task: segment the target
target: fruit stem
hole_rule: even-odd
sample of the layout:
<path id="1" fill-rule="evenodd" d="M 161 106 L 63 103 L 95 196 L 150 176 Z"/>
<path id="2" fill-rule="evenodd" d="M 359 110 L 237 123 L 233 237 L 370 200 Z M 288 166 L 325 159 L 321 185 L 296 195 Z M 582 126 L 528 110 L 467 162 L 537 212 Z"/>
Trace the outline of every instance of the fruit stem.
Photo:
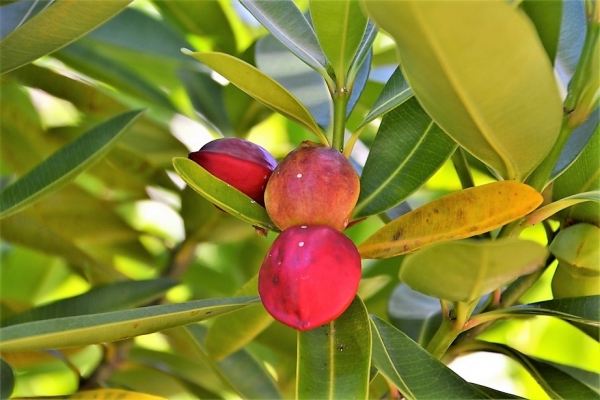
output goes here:
<path id="1" fill-rule="evenodd" d="M 346 118 L 347 106 L 351 92 L 346 87 L 342 87 L 333 92 L 334 117 L 333 122 L 332 147 L 343 152 Z"/>
<path id="2" fill-rule="evenodd" d="M 473 178 L 471 173 L 466 155 L 462 147 L 458 146 L 451 158 L 457 175 L 461 183 L 463 190 L 475 186 Z"/>

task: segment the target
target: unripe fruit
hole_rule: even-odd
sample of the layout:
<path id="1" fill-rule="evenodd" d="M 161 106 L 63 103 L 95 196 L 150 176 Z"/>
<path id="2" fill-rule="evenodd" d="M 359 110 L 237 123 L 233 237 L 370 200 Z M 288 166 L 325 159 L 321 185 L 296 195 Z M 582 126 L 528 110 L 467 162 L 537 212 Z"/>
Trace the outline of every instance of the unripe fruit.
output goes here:
<path id="1" fill-rule="evenodd" d="M 198 151 L 190 153 L 188 158 L 194 161 L 216 177 L 236 188 L 264 207 L 264 193 L 267 182 L 277 164 L 273 156 L 264 148 L 250 141 L 238 138 L 223 138 L 209 142 Z"/>
<path id="2" fill-rule="evenodd" d="M 298 330 L 310 330 L 333 320 L 344 312 L 355 297 L 361 276 L 361 260 L 357 249 L 351 240 L 342 233 L 328 226 L 294 226 L 285 230 L 277 237 L 263 260 L 259 274 L 258 289 L 264 307 L 275 319 Z"/>
<path id="3" fill-rule="evenodd" d="M 275 224 L 282 230 L 292 226 L 301 225 L 327 225 L 341 231 L 346 228 L 359 196 L 360 185 L 358 176 L 347 158 L 340 152 L 330 147 L 317 145 L 309 142 L 303 142 L 299 147 L 291 152 L 285 157 L 274 171 L 267 185 L 265 192 L 265 206 L 269 215 Z"/>

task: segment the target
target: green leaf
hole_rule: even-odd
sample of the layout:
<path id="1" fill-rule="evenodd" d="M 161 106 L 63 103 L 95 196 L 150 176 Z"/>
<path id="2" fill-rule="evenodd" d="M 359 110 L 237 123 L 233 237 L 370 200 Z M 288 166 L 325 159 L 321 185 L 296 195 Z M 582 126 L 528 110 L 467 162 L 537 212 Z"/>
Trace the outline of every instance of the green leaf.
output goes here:
<path id="1" fill-rule="evenodd" d="M 347 80 L 352 89 L 354 80 L 359 69 L 365 61 L 370 53 L 371 57 L 373 52 L 372 47 L 379 31 L 373 20 L 367 20 L 367 23 L 363 37 L 354 57 L 350 65 L 350 69 L 348 73 Z M 354 89 L 351 90 L 354 94 Z M 369 59 L 369 66 L 371 63 Z"/>
<path id="2" fill-rule="evenodd" d="M 17 212 L 30 205 L 45 195 L 60 188 L 73 179 L 82 171 L 87 168 L 107 153 L 116 142 L 129 125 L 133 123 L 141 114 L 140 109 L 120 114 L 104 122 L 87 132 L 52 155 L 10 186 L 0 192 L 0 218 L 4 218 Z"/>
<path id="3" fill-rule="evenodd" d="M 511 399 L 523 399 L 523 398 L 515 395 L 504 392 L 488 387 L 477 384 L 472 383 L 471 385 L 477 390 L 484 394 L 487 398 L 504 400 Z"/>
<path id="4" fill-rule="evenodd" d="M 576 161 L 588 143 L 591 143 L 590 138 L 597 132 L 600 118 L 600 108 L 598 108 L 592 112 L 588 119 L 572 131 L 556 163 L 549 179 L 550 181 L 554 181 L 559 176 Z M 596 135 L 596 140 L 598 140 Z"/>
<path id="5" fill-rule="evenodd" d="M 367 398 L 371 355 L 371 329 L 368 322 L 369 318 L 365 307 L 360 298 L 356 297 L 347 310 L 337 319 L 323 326 L 304 332 L 298 331 L 298 355 L 296 395 L 298 399 L 324 399 Z"/>
<path id="6" fill-rule="evenodd" d="M 213 359 L 220 360 L 243 347 L 270 325 L 273 321 L 273 319 L 264 308 L 261 303 L 259 305 L 245 308 L 241 310 L 217 317 L 209 328 L 206 337 L 205 345 L 208 353 Z M 258 276 L 257 274 L 240 289 L 236 292 L 235 296 L 241 296 L 258 295 Z"/>
<path id="7" fill-rule="evenodd" d="M 239 394 L 241 398 L 250 399 L 279 399 L 281 396 L 272 378 L 261 363 L 257 360 L 248 352 L 244 348 L 232 354 L 220 361 L 214 362 L 213 367 L 220 376 L 224 380 Z M 207 327 L 198 324 L 194 324 L 185 328 L 192 336 L 202 352 L 206 351 L 204 345 Z"/>
<path id="8" fill-rule="evenodd" d="M 482 393 L 472 386 L 413 341 L 406 335 L 378 317 L 371 315 L 371 324 L 373 335 L 373 364 L 392 384 L 398 388 L 403 398 L 410 400 L 420 398 L 443 399 L 453 398 L 458 399 L 482 399 Z"/>
<path id="9" fill-rule="evenodd" d="M 46 0 L 44 1 L 33 2 L 17 1 L 11 3 L 6 1 L 2 2 L 2 12 L 0 15 L 0 39 L 4 37 L 16 29 L 25 22 L 36 15 L 51 4 L 51 1 Z"/>
<path id="10" fill-rule="evenodd" d="M 513 5 L 503 1 L 467 2 L 365 1 L 366 9 L 374 20 L 396 40 L 404 74 L 420 103 L 438 125 L 468 151 L 497 171 L 503 178 L 523 181 L 547 154 L 557 138 L 562 120 L 562 102 L 556 86 L 551 65 L 533 26 L 524 13 Z"/>
<path id="11" fill-rule="evenodd" d="M 600 190 L 581 193 L 566 197 L 546 205 L 536 210 L 527 216 L 526 220 L 523 226 L 526 227 L 532 226 L 548 218 L 562 210 L 580 203 L 591 201 L 592 202 L 600 203 Z"/>
<path id="12" fill-rule="evenodd" d="M 457 301 L 469 303 L 498 288 L 519 276 L 531 273 L 543 266 L 548 255 L 548 250 L 536 242 L 523 240 L 516 238 L 505 238 L 494 240 L 468 240 L 453 242 L 437 243 L 422 249 L 405 257 L 399 275 L 401 280 L 415 290 L 426 295 L 451 301 Z"/>
<path id="13" fill-rule="evenodd" d="M 10 398 L 15 386 L 15 375 L 11 367 L 5 360 L 0 358 L 0 398 L 6 399 Z"/>
<path id="14" fill-rule="evenodd" d="M 600 167 L 598 160 L 600 157 L 600 128 L 597 124 L 595 131 L 582 152 L 574 163 L 561 175 L 554 182 L 552 196 L 553 200 L 558 200 L 567 198 L 571 196 L 585 192 L 600 190 Z M 600 204 L 597 202 L 591 202 L 573 206 L 565 213 L 560 216 L 564 218 L 570 218 L 577 221 L 583 221 L 593 223 L 597 225 L 600 224 Z"/>
<path id="15" fill-rule="evenodd" d="M 285 46 L 294 54 L 304 62 L 324 77 L 328 75 L 327 72 L 328 61 L 320 45 L 313 29 L 295 3 L 291 0 L 272 1 L 266 0 L 240 0 L 241 4 L 272 34 Z"/>
<path id="16" fill-rule="evenodd" d="M 553 298 L 558 299 L 582 296 L 589 296 L 600 295 L 600 288 L 598 276 L 598 271 L 578 267 L 571 265 L 567 262 L 560 260 L 552 278 L 551 286 Z"/>
<path id="17" fill-rule="evenodd" d="M 388 80 L 385 85 L 375 103 L 359 127 L 359 128 L 390 111 L 410 99 L 413 95 L 412 90 L 403 76 L 400 67 L 397 67 Z"/>
<path id="18" fill-rule="evenodd" d="M 573 226 L 560 230 L 551 243 L 549 249 L 555 255 L 558 260 L 565 262 L 579 270 L 579 274 L 586 276 L 599 276 L 600 274 L 600 244 L 600 229 L 596 225 L 584 223 L 580 223 Z"/>
<path id="19" fill-rule="evenodd" d="M 162 0 L 154 0 L 153 3 L 160 11 L 160 15 L 167 21 L 178 28 L 184 34 L 194 34 L 212 42 L 215 50 L 233 54 L 237 51 L 236 39 L 230 23 L 221 5 L 218 1 L 203 2 L 190 1 L 186 0 L 181 1 L 173 0 L 166 1 Z"/>
<path id="20" fill-rule="evenodd" d="M 334 77 L 339 88 L 347 85 L 346 79 L 349 69 L 363 38 L 367 24 L 367 19 L 363 14 L 358 0 L 339 1 L 335 0 L 311 0 L 309 3 L 311 19 L 320 45 L 330 62 L 334 73 Z"/>
<path id="21" fill-rule="evenodd" d="M 518 362 L 525 368 L 548 395 L 551 399 L 595 399 L 600 398 L 598 389 L 594 390 L 567 373 L 549 363 L 547 363 L 542 360 L 529 357 L 522 353 L 506 345 L 497 343 L 490 343 L 479 341 L 474 341 L 468 344 L 474 349 L 482 351 L 493 352 L 503 354 L 513 359 Z"/>
<path id="22" fill-rule="evenodd" d="M 424 347 L 431 339 L 442 322 L 442 313 L 439 299 L 425 295 L 413 290 L 404 283 L 400 283 L 393 291 L 388 302 L 388 313 L 391 323 L 416 342 Z"/>
<path id="23" fill-rule="evenodd" d="M 459 191 L 435 200 L 397 218 L 380 229 L 358 246 L 362 258 L 386 258 L 410 252 L 429 244 L 445 240 L 466 238 L 492 230 L 526 215 L 542 203 L 542 196 L 530 186 L 512 181 L 501 181 Z"/>
<path id="24" fill-rule="evenodd" d="M 561 22 L 563 3 L 561 0 L 525 0 L 520 5 L 534 24 L 547 55 L 550 61 L 554 64 L 558 45 L 561 27 Z"/>
<path id="25" fill-rule="evenodd" d="M 214 52 L 196 53 L 183 49 L 185 53 L 195 58 L 224 77 L 236 86 L 265 105 L 311 131 L 326 145 L 327 140 L 322 133 L 321 129 L 305 106 L 301 103 L 280 84 L 253 66 L 237 58 L 227 54 Z"/>
<path id="26" fill-rule="evenodd" d="M 525 317 L 537 315 L 546 316 L 550 316 L 563 319 L 579 327 L 586 326 L 591 329 L 584 329 L 585 332 L 596 340 L 600 340 L 599 336 L 600 318 L 600 296 L 590 296 L 565 298 L 514 306 L 509 308 L 483 313 L 474 317 L 469 325 L 474 326 L 477 324 L 502 318 L 517 317 Z"/>
<path id="27" fill-rule="evenodd" d="M 0 328 L 0 351 L 10 352 L 15 351 L 28 351 L 65 348 L 120 340 L 155 332 L 200 321 L 256 303 L 259 300 L 255 297 L 233 298 L 201 300 L 175 304 L 160 305 L 128 310 L 84 315 L 31 322 Z"/>
<path id="28" fill-rule="evenodd" d="M 424 184 L 444 163 L 456 149 L 456 143 L 438 127 L 419 105 L 416 99 L 411 99 L 402 106 L 394 109 L 384 116 L 366 161 L 360 178 L 361 189 L 358 201 L 354 211 L 354 218 L 360 218 L 383 212 L 399 204 Z"/>
<path id="29" fill-rule="evenodd" d="M 256 64 L 259 69 L 275 80 L 285 88 L 303 104 L 305 105 L 320 126 L 327 127 L 331 122 L 332 108 L 333 106 L 327 85 L 321 76 L 296 57 L 272 35 L 267 35 L 258 40 L 255 51 Z"/>
<path id="30" fill-rule="evenodd" d="M 123 281 L 96 287 L 85 293 L 80 295 L 64 299 L 29 310 L 11 317 L 2 322 L 2 326 L 14 325 L 28 322 L 107 312 L 126 309 L 143 305 L 155 299 L 171 287 L 175 286 L 176 282 L 170 279 L 160 278 L 160 279 L 136 281 Z"/>
<path id="31" fill-rule="evenodd" d="M 119 0 L 99 3 L 91 9 L 87 3 L 74 0 L 57 0 L 52 4 L 5 37 L 0 42 L 0 73 L 4 73 L 17 68 L 55 51 L 76 40 L 114 16 L 125 8 L 133 0 Z"/>
<path id="32" fill-rule="evenodd" d="M 176 171 L 187 184 L 198 193 L 217 206 L 236 217 L 241 219 L 255 226 L 270 230 L 279 230 L 272 222 L 264 208 L 243 193 L 217 178 L 193 161 L 182 157 L 177 157 L 173 159 L 173 165 Z"/>

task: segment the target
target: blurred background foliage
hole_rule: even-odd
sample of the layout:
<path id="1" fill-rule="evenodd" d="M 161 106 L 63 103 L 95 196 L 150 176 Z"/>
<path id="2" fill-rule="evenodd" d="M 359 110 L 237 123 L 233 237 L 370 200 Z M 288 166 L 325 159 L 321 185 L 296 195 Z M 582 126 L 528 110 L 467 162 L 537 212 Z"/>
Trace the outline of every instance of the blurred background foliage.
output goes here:
<path id="1" fill-rule="evenodd" d="M 146 111 L 105 157 L 66 186 L 23 211 L 0 221 L 0 300 L 2 324 L 21 313 L 63 299 L 81 295 L 116 282 L 169 279 L 137 299 L 129 299 L 121 307 L 232 296 L 256 274 L 263 256 L 276 235 L 258 236 L 250 226 L 212 207 L 206 200 L 185 186 L 172 169 L 172 157 L 183 157 L 219 135 L 244 137 L 263 146 L 280 159 L 304 140 L 313 139 L 305 129 L 273 112 L 179 50 L 223 51 L 266 69 L 270 66 L 262 59 L 272 37 L 235 1 L 165 1 L 135 0 L 123 12 L 68 46 L 1 76 L 0 152 L 0 189 L 6 186 L 91 127 L 122 111 L 145 107 Z M 99 381 L 108 387 L 124 388 L 176 399 L 215 398 L 267 398 L 275 383 L 283 398 L 293 397 L 295 388 L 296 331 L 275 322 L 241 350 L 221 361 L 210 361 L 205 352 L 191 345 L 190 333 L 178 328 L 121 342 L 55 351 L 2 354 L 16 374 L 15 397 L 66 395 Z M 491 342 L 504 343 L 529 355 L 599 373 L 600 344 L 566 323 L 547 316 L 498 322 L 481 337 Z M 530 398 L 548 397 L 521 365 L 504 356 L 480 353 L 455 359 L 451 366 L 468 380 Z M 389 259 L 364 261 L 363 279 L 359 292 L 370 313 L 394 323 L 394 303 L 401 290 L 397 277 L 402 256 Z M 371 75 L 348 121 L 350 130 L 363 120 L 398 62 L 393 42 L 381 32 L 375 41 Z M 408 202 L 413 208 L 462 188 L 449 160 Z M 551 299 L 552 266 L 525 296 L 527 302 Z M 378 126 L 378 119 L 367 126 L 353 154 L 355 162 L 363 163 Z M 346 231 L 357 244 L 384 224 L 372 217 Z M 2 2 L 0 35 L 5 36 L 12 30 L 6 23 L 21 2 Z M 381 375 L 371 383 L 371 397 L 378 398 L 389 389 Z M 540 225 L 526 230 L 525 236 L 546 245 L 546 235 Z M 473 170 L 477 185 L 493 181 L 484 168 Z M 193 333 L 203 338 L 210 321 L 196 326 Z M 48 2 L 43 1 L 25 17 L 31 20 Z M 307 1 L 297 1 L 299 8 L 307 10 Z"/>

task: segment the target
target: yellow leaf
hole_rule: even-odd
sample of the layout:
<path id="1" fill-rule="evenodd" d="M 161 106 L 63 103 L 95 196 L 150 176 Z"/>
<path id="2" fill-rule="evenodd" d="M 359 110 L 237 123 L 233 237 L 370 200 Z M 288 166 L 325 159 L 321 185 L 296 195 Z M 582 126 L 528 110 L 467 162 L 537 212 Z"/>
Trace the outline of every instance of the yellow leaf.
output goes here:
<path id="1" fill-rule="evenodd" d="M 543 201 L 541 194 L 528 185 L 512 181 L 501 181 L 463 190 L 438 199 L 414 210 L 390 222 L 362 243 L 358 248 L 362 258 L 387 258 L 411 252 L 429 244 L 445 240 L 466 238 L 492 230 L 526 215 L 537 208 Z"/>
<path id="2" fill-rule="evenodd" d="M 100 389 L 96 390 L 82 391 L 69 396 L 70 399 L 93 400 L 165 400 L 165 398 L 144 393 L 130 391 L 118 389 Z"/>

